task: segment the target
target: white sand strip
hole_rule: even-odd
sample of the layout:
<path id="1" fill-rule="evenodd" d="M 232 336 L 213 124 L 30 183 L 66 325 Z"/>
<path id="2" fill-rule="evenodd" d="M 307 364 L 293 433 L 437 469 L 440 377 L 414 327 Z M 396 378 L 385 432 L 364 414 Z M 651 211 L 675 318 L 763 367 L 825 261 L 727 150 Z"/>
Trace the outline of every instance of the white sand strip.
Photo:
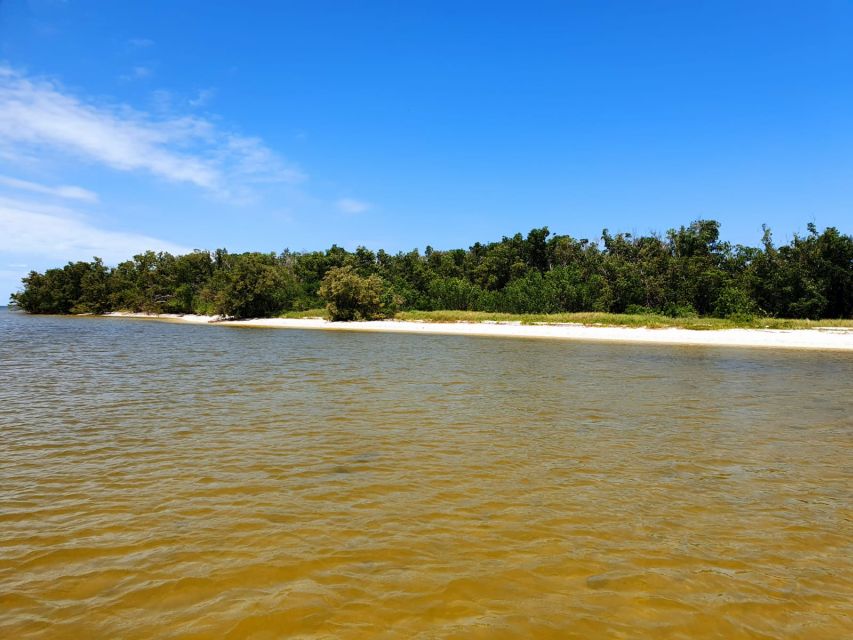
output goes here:
<path id="1" fill-rule="evenodd" d="M 111 312 L 102 315 L 109 317 L 114 317 L 161 320 L 172 321 L 196 324 L 206 324 L 219 322 L 221 316 L 211 316 L 187 314 L 158 314 L 137 312 Z"/>
<path id="2" fill-rule="evenodd" d="M 589 326 L 573 324 L 535 325 L 523 325 L 519 323 L 478 322 L 434 323 L 389 320 L 362 322 L 331 322 L 317 318 L 295 319 L 271 318 L 225 321 L 213 316 L 167 314 L 109 313 L 114 317 L 146 318 L 200 324 L 214 323 L 218 326 L 352 331 L 367 331 L 430 334 L 559 339 L 592 342 L 631 343 L 679 345 L 782 348 L 789 349 L 822 349 L 853 352 L 853 330 L 844 328 L 797 329 L 793 330 L 758 329 L 696 330 L 673 328 L 652 329 L 646 328 Z"/>

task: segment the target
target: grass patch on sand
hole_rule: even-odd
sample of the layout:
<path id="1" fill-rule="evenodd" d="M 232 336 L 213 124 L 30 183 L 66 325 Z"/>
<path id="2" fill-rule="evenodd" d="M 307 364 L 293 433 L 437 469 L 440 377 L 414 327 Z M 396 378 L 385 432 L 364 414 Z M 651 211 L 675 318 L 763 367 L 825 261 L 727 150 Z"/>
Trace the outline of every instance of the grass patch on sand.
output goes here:
<path id="1" fill-rule="evenodd" d="M 402 311 L 394 315 L 394 320 L 438 323 L 477 322 L 518 323 L 525 325 L 544 324 L 574 324 L 588 326 L 644 327 L 649 328 L 680 328 L 696 330 L 714 330 L 740 328 L 751 329 L 807 329 L 835 327 L 853 329 L 853 319 L 827 319 L 821 320 L 789 319 L 758 317 L 738 319 L 703 317 L 683 317 L 677 318 L 656 314 L 623 314 L 592 312 L 545 314 L 522 314 L 444 310 L 440 311 Z M 278 317 L 293 319 L 316 318 L 329 319 L 325 307 L 299 311 L 290 311 L 283 313 Z"/>
<path id="2" fill-rule="evenodd" d="M 395 314 L 395 319 L 405 321 L 436 322 L 491 322 L 533 324 L 576 324 L 588 326 L 613 326 L 659 328 L 680 328 L 698 330 L 713 330 L 738 328 L 759 329 L 811 329 L 825 327 L 837 327 L 853 329 L 853 320 L 849 319 L 836 320 L 828 319 L 815 321 L 811 320 L 768 318 L 759 317 L 740 319 L 732 319 L 705 317 L 691 317 L 675 318 L 663 315 L 651 314 L 621 314 L 590 312 L 547 314 L 518 314 L 463 311 L 406 311 Z"/>
<path id="3" fill-rule="evenodd" d="M 292 319 L 315 318 L 328 319 L 328 315 L 325 308 L 315 308 L 299 311 L 288 311 L 281 314 L 277 317 Z"/>

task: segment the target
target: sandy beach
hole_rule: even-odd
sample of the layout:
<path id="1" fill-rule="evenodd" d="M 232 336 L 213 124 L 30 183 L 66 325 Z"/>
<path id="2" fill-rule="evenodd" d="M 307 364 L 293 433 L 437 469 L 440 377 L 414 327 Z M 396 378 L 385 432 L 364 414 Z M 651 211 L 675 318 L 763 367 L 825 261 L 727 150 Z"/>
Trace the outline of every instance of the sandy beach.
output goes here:
<path id="1" fill-rule="evenodd" d="M 543 324 L 525 325 L 509 322 L 478 322 L 434 323 L 391 320 L 352 322 L 331 322 L 318 318 L 289 319 L 281 318 L 263 318 L 239 320 L 223 320 L 216 316 L 132 313 L 114 312 L 105 315 L 112 317 L 136 318 L 197 324 L 214 324 L 218 326 L 320 330 L 480 336 L 549 339 L 594 342 L 767 348 L 788 349 L 819 349 L 841 351 L 853 351 L 853 330 L 844 328 L 797 329 L 790 330 L 758 329 L 695 330 L 674 328 L 651 329 L 647 328 L 592 326 L 572 324 Z"/>

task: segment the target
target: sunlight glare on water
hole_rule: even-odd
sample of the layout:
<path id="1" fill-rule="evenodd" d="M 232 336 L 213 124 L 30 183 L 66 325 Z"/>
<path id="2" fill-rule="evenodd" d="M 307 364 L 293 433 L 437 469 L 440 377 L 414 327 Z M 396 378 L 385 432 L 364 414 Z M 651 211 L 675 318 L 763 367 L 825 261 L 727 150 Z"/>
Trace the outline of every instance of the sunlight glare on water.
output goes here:
<path id="1" fill-rule="evenodd" d="M 853 603 L 853 421 L 853 356 L 841 353 L 610 345 L 508 339 L 221 328 L 119 319 L 31 317 L 0 309 L 0 636 L 4 638 L 635 638 L 849 638 Z"/>

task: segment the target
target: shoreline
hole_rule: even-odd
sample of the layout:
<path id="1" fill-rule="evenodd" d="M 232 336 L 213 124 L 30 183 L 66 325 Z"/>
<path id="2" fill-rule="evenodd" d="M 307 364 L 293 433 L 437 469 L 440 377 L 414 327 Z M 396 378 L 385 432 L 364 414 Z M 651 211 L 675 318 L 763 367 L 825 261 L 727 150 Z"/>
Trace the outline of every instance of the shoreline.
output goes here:
<path id="1" fill-rule="evenodd" d="M 401 333 L 429 335 L 459 335 L 493 337 L 550 339 L 569 341 L 684 346 L 735 347 L 847 351 L 853 351 L 853 330 L 844 328 L 784 329 L 741 329 L 699 330 L 676 328 L 664 328 L 593 326 L 574 324 L 533 324 L 524 325 L 519 322 L 426 322 L 391 320 L 332 322 L 319 318 L 262 318 L 239 320 L 223 320 L 216 316 L 111 312 L 102 317 L 147 319 L 194 324 L 211 324 L 234 327 Z"/>

